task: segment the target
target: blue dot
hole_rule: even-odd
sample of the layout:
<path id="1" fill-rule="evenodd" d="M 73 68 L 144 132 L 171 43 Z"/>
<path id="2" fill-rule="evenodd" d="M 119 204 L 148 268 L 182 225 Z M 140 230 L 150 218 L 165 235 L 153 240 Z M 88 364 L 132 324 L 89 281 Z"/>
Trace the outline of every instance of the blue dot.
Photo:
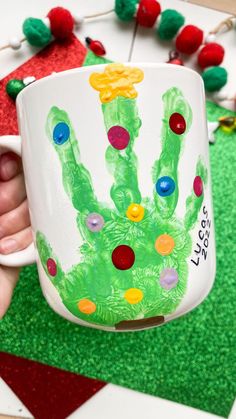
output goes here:
<path id="1" fill-rule="evenodd" d="M 168 176 L 164 176 L 164 177 L 159 178 L 156 184 L 156 190 L 159 195 L 164 197 L 167 196 L 171 195 L 174 192 L 175 188 L 175 183 L 173 179 Z"/>
<path id="2" fill-rule="evenodd" d="M 53 134 L 53 139 L 56 144 L 61 145 L 65 143 L 68 140 L 70 135 L 70 131 L 69 127 L 66 123 L 62 122 L 60 122 L 54 127 Z"/>

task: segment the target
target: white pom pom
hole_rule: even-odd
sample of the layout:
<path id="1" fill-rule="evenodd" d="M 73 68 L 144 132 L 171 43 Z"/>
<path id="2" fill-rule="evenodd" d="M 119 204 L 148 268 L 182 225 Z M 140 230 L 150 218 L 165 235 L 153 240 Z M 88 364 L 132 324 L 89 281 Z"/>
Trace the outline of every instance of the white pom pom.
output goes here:
<path id="1" fill-rule="evenodd" d="M 216 38 L 216 35 L 212 33 L 210 33 L 206 36 L 205 41 L 206 44 L 210 43 L 215 42 Z"/>
<path id="2" fill-rule="evenodd" d="M 26 86 L 30 84 L 36 80 L 37 79 L 33 76 L 28 76 L 27 78 L 26 76 L 23 80 L 23 82 L 25 85 Z"/>
<path id="3" fill-rule="evenodd" d="M 50 29 L 50 21 L 48 17 L 45 17 L 43 20 L 44 24 Z"/>
<path id="4" fill-rule="evenodd" d="M 136 18 L 137 17 L 137 13 L 139 8 L 139 3 L 137 3 L 135 9 L 136 9 L 133 17 Z"/>
<path id="5" fill-rule="evenodd" d="M 212 96 L 214 101 L 224 101 L 228 99 L 229 98 L 229 94 L 227 90 L 225 89 L 221 89 L 220 91 L 214 92 L 214 94 Z"/>
<path id="6" fill-rule="evenodd" d="M 21 42 L 19 38 L 15 37 L 11 38 L 9 41 L 9 45 L 13 50 L 17 50 L 21 48 Z"/>
<path id="7" fill-rule="evenodd" d="M 81 15 L 73 15 L 74 23 L 76 27 L 80 27 L 83 23 L 84 21 L 84 17 Z"/>

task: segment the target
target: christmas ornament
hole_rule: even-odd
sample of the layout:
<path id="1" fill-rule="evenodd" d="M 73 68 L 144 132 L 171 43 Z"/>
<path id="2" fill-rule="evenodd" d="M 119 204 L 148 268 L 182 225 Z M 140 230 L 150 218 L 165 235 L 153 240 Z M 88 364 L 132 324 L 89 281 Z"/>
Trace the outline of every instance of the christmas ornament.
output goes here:
<path id="1" fill-rule="evenodd" d="M 103 45 L 100 41 L 96 40 L 92 40 L 90 37 L 86 37 L 85 40 L 88 47 L 95 55 L 102 56 L 106 54 L 106 53 L 105 49 Z"/>
<path id="2" fill-rule="evenodd" d="M 174 50 L 169 52 L 169 61 L 168 59 L 167 63 L 179 65 L 184 65 L 183 61 L 180 58 L 180 54 L 176 51 Z"/>

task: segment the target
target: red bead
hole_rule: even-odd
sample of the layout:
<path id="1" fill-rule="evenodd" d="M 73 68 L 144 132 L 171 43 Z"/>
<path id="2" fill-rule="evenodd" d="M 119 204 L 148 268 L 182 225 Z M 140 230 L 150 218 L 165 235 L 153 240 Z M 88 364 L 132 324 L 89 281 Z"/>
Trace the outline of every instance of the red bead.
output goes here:
<path id="1" fill-rule="evenodd" d="M 148 27 L 152 27 L 155 23 L 157 18 L 161 11 L 161 7 L 159 3 L 155 0 L 141 0 L 138 7 L 136 18 L 137 21 L 140 26 Z"/>
<path id="2" fill-rule="evenodd" d="M 194 180 L 193 185 L 194 192 L 197 197 L 200 197 L 202 195 L 203 191 L 203 184 L 202 180 L 200 176 L 196 176 Z"/>
<path id="3" fill-rule="evenodd" d="M 70 12 L 62 7 L 56 7 L 52 9 L 51 9 L 47 16 L 49 18 L 50 22 L 50 28 L 53 35 L 56 39 L 62 40 L 67 38 L 72 34 L 74 25 L 74 20 Z"/>
<path id="4" fill-rule="evenodd" d="M 106 54 L 106 53 L 105 49 L 103 45 L 100 41 L 96 40 L 92 40 L 91 38 L 87 37 L 86 36 L 85 40 L 88 46 L 93 53 L 98 56 L 102 56 Z"/>
<path id="5" fill-rule="evenodd" d="M 177 113 L 174 113 L 170 116 L 169 121 L 169 125 L 172 131 L 177 134 L 180 135 L 184 133 L 186 129 L 186 123 L 184 118 L 181 114 Z"/>
<path id="6" fill-rule="evenodd" d="M 56 276 L 57 272 L 57 266 L 55 261 L 51 258 L 50 257 L 47 261 L 47 265 L 48 273 L 52 276 Z"/>
<path id="7" fill-rule="evenodd" d="M 115 248 L 112 253 L 112 261 L 115 267 L 120 270 L 125 270 L 130 269 L 133 265 L 135 260 L 135 256 L 134 252 L 131 247 L 130 247 L 126 245 L 120 245 Z"/>
<path id="8" fill-rule="evenodd" d="M 209 43 L 203 47 L 199 53 L 198 58 L 198 62 L 199 66 L 203 69 L 210 66 L 217 66 L 221 64 L 223 60 L 224 56 L 224 48 L 220 45 L 216 43 Z"/>
<path id="9" fill-rule="evenodd" d="M 176 46 L 177 50 L 183 53 L 190 55 L 197 51 L 197 50 L 200 46 L 202 44 L 203 38 L 203 31 L 197 27 L 193 25 L 186 25 L 179 34 L 176 39 Z"/>

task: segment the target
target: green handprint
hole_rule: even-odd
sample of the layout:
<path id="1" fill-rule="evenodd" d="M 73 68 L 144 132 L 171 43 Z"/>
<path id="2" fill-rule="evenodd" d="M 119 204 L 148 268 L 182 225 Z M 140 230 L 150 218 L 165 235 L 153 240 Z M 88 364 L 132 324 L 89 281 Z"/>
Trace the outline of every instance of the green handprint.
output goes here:
<path id="1" fill-rule="evenodd" d="M 36 243 L 41 262 L 48 277 L 57 289 L 64 304 L 71 313 L 87 322 L 120 330 L 139 329 L 163 323 L 165 315 L 173 313 L 181 302 L 186 290 L 188 271 L 187 259 L 191 252 L 192 243 L 190 233 L 196 222 L 203 200 L 203 186 L 207 181 L 207 171 L 200 157 L 198 161 L 192 191 L 186 202 L 186 214 L 184 220 L 178 220 L 174 214 L 178 199 L 178 164 L 185 137 L 191 125 L 192 113 L 189 105 L 178 88 L 172 86 L 163 96 L 164 111 L 162 131 L 162 150 L 159 159 L 155 161 L 152 171 L 154 187 L 153 198 L 142 197 L 138 186 L 137 159 L 133 148 L 141 125 L 136 102 L 137 93 L 132 84 L 142 81 L 143 75 L 141 70 L 116 64 L 109 64 L 103 73 L 94 73 L 90 78 L 90 83 L 95 89 L 100 91 L 105 126 L 110 143 L 106 152 L 106 160 L 108 168 L 114 179 L 110 192 L 115 208 L 99 203 L 95 194 L 90 174 L 81 161 L 78 143 L 67 113 L 55 107 L 50 110 L 47 122 L 47 134 L 61 162 L 63 186 L 77 213 L 77 226 L 84 241 L 80 249 L 82 260 L 67 272 L 63 272 L 60 263 L 43 233 L 38 231 L 36 235 Z"/>

